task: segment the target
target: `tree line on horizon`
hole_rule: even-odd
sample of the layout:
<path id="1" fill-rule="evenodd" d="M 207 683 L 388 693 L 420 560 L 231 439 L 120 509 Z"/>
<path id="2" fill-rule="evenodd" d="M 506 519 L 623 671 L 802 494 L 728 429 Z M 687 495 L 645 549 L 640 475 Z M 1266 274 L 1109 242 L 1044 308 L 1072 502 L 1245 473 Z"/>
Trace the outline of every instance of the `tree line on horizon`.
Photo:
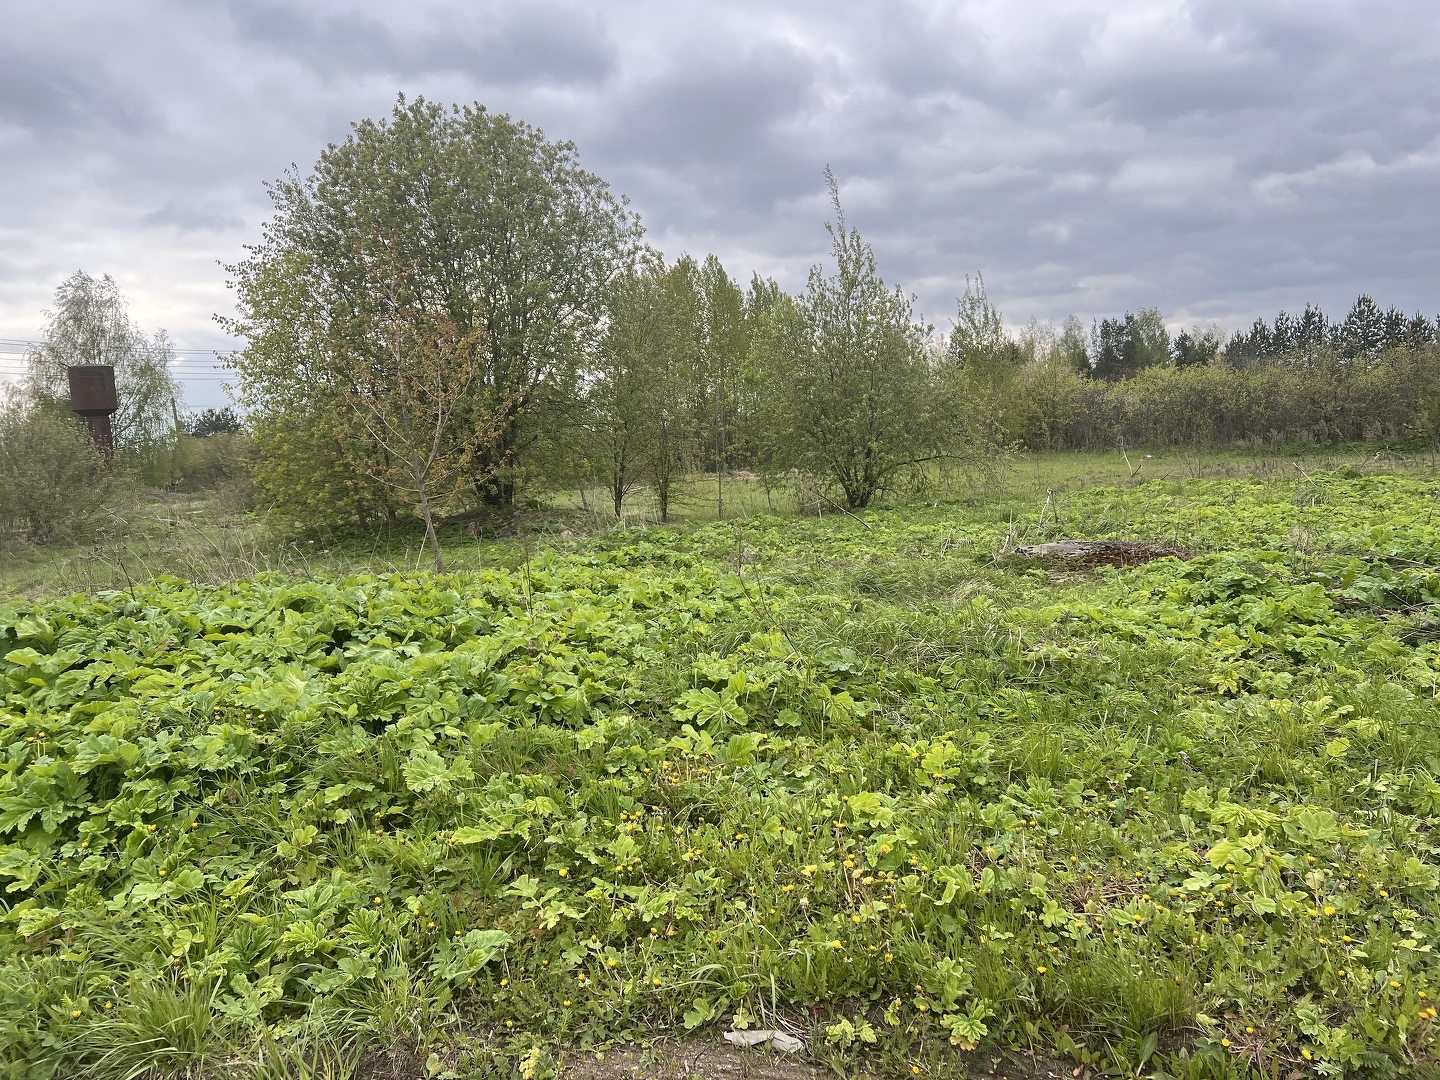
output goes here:
<path id="1" fill-rule="evenodd" d="M 22 527 L 35 491 L 101 476 L 58 406 L 65 365 L 115 356 L 126 420 L 116 430 L 121 462 L 151 483 L 187 483 L 181 446 L 230 446 L 222 473 L 242 463 L 256 499 L 302 527 L 375 525 L 413 515 L 424 521 L 438 568 L 437 522 L 462 513 L 505 511 L 539 492 L 600 487 L 616 517 L 642 488 L 666 521 L 696 475 L 713 475 L 723 513 L 723 477 L 740 470 L 772 484 L 804 483 L 814 496 L 851 510 L 921 487 L 946 471 L 985 472 L 1013 450 L 1222 443 L 1250 440 L 1440 437 L 1440 365 L 1434 320 L 1381 307 L 1366 294 L 1338 321 L 1312 306 L 1227 336 L 1212 324 L 1171 335 L 1156 307 L 1094 322 L 1031 323 L 1010 333 L 979 276 L 968 280 L 947 333 L 919 320 L 912 297 L 883 281 L 871 246 L 846 222 L 833 175 L 830 263 L 811 267 L 804 289 L 792 295 L 759 274 L 738 282 L 714 256 L 667 259 L 647 243 L 637 214 L 579 162 L 576 147 L 481 106 L 450 108 L 401 98 L 387 119 L 357 123 L 348 139 L 325 149 L 309 176 L 293 170 L 270 188 L 275 211 L 246 257 L 229 269 L 238 314 L 220 322 L 247 344 L 232 357 L 245 432 L 232 412 L 182 420 L 163 335 L 148 340 L 129 324 L 113 281 L 77 275 L 60 288 L 44 346 L 30 357 L 32 378 L 0 414 L 0 516 Z M 25 459 L 68 461 L 69 474 L 37 480 Z M 64 450 L 36 456 L 36 441 L 67 439 Z"/>

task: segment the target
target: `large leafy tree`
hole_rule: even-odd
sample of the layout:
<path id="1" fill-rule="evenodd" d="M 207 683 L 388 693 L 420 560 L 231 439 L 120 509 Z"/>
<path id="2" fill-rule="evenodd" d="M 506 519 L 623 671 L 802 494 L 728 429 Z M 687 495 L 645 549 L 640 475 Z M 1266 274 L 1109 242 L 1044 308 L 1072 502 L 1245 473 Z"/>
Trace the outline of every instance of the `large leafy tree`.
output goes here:
<path id="1" fill-rule="evenodd" d="M 476 105 L 452 108 L 401 98 L 387 120 L 360 122 L 343 143 L 326 148 L 309 178 L 290 174 L 271 188 L 276 211 L 256 248 L 233 270 L 240 315 L 232 325 L 250 344 L 235 360 L 247 402 L 259 413 L 342 419 L 329 360 L 362 330 L 376 303 L 365 267 L 383 241 L 395 266 L 405 266 L 405 290 L 420 304 L 441 310 L 461 337 L 475 333 L 483 345 L 469 395 L 456 408 L 456 420 L 490 432 L 470 453 L 470 487 L 475 497 L 493 506 L 512 503 L 519 466 L 543 425 L 572 408 L 578 396 L 579 371 L 602 337 L 608 283 L 632 262 L 639 247 L 640 225 L 602 180 L 580 168 L 574 144 L 547 140 L 536 128 Z M 345 440 L 361 454 L 377 455 L 374 441 L 352 425 Z M 504 404 L 498 421 L 490 411 L 496 402 Z"/>
<path id="2" fill-rule="evenodd" d="M 826 226 L 831 236 L 835 272 L 827 275 L 819 264 L 810 270 L 806 292 L 799 302 L 807 333 L 790 378 L 789 399 L 795 446 L 804 462 L 840 490 L 849 509 L 862 508 L 893 485 L 902 471 L 944 455 L 943 424 L 925 345 L 926 329 L 914 320 L 912 302 L 900 289 L 889 290 L 879 275 L 873 251 L 856 230 L 847 229 L 835 182 L 829 177 L 836 221 Z"/>
<path id="3" fill-rule="evenodd" d="M 40 395 L 59 400 L 69 400 L 67 368 L 78 365 L 108 365 L 114 367 L 119 410 L 111 417 L 115 446 L 145 455 L 173 445 L 182 390 L 168 368 L 174 352 L 163 329 L 148 337 L 130 319 L 127 303 L 116 282 L 108 275 L 98 278 L 77 270 L 57 288 L 42 343 L 27 358 L 33 384 Z"/>

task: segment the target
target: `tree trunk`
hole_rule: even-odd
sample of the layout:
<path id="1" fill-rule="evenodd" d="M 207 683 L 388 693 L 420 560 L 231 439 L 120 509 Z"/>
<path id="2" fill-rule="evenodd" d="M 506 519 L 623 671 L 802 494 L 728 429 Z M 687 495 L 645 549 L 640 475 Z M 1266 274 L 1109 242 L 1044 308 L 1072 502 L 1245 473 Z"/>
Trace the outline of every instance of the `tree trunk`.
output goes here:
<path id="1" fill-rule="evenodd" d="M 425 478 L 419 469 L 412 469 L 426 531 L 427 538 L 431 548 L 437 573 L 444 575 L 445 571 L 426 491 Z"/>

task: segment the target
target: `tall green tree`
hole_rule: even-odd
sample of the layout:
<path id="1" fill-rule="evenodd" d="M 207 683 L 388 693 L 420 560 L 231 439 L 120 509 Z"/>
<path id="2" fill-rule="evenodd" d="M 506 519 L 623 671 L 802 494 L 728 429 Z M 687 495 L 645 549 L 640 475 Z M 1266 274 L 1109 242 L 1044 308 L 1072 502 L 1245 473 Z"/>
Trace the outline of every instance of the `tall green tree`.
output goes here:
<path id="1" fill-rule="evenodd" d="M 756 274 L 746 294 L 747 351 L 740 384 L 745 395 L 738 438 L 746 453 L 746 466 L 760 473 L 768 496 L 784 472 L 800 463 L 794 454 L 793 425 L 788 391 L 796 357 L 809 347 L 806 320 L 796 299 L 781 289 L 774 280 L 761 278 Z"/>
<path id="2" fill-rule="evenodd" d="M 1090 375 L 1091 365 L 1086 333 L 1082 322 L 1075 314 L 1070 314 L 1065 319 L 1057 342 L 1060 353 L 1065 362 L 1072 370 L 1081 375 Z"/>
<path id="3" fill-rule="evenodd" d="M 965 294 L 957 299 L 957 313 L 945 348 L 944 383 L 952 407 L 968 438 L 982 446 L 1000 447 L 1019 436 L 1023 421 L 1015 390 L 1023 356 L 1035 353 L 1034 328 L 1030 328 L 1031 342 L 1023 346 L 1012 341 L 1006 333 L 1001 312 L 989 301 L 982 275 L 977 274 L 973 280 L 967 274 Z"/>
<path id="4" fill-rule="evenodd" d="M 840 490 L 849 509 L 867 507 L 877 495 L 893 487 L 901 472 L 943 455 L 943 428 L 935 414 L 937 401 L 925 346 L 927 328 L 914 321 L 912 301 L 899 289 L 888 289 L 879 274 L 873 250 L 856 230 L 847 228 L 834 177 L 827 173 L 836 221 L 825 225 L 831 237 L 835 271 L 827 275 L 821 265 L 812 266 L 800 305 L 808 338 L 795 360 L 788 395 L 796 445 L 802 461 Z"/>
<path id="5" fill-rule="evenodd" d="M 470 482 L 473 498 L 491 505 L 512 504 L 520 465 L 545 424 L 567 417 L 579 398 L 578 374 L 603 332 L 607 286 L 634 261 L 642 235 L 638 220 L 599 178 L 581 168 L 573 143 L 549 141 L 534 127 L 476 105 L 446 109 L 431 102 L 400 98 L 387 120 L 358 122 L 345 142 L 325 149 L 310 176 L 288 175 L 271 188 L 275 212 L 250 256 L 232 269 L 240 314 L 230 327 L 249 342 L 235 360 L 246 402 L 259 413 L 279 413 L 304 400 L 306 408 L 328 408 L 308 386 L 328 377 L 326 355 L 373 302 L 363 266 L 379 241 L 394 245 L 395 262 L 408 268 L 407 292 L 443 309 L 461 337 L 476 332 L 484 345 L 473 397 L 457 405 L 457 417 L 480 428 L 491 422 L 486 403 L 505 402 L 505 414 L 492 439 L 474 449 Z"/>
<path id="6" fill-rule="evenodd" d="M 719 259 L 711 253 L 698 266 L 694 275 L 699 297 L 697 336 L 699 347 L 696 374 L 694 381 L 697 442 L 706 448 L 700 458 L 709 462 L 715 472 L 717 517 L 724 517 L 724 481 L 737 448 L 737 417 L 744 400 L 742 381 L 744 364 L 748 349 L 743 292 L 725 270 Z"/>
<path id="7" fill-rule="evenodd" d="M 614 514 L 620 519 L 626 497 L 647 479 L 647 465 L 653 450 L 652 441 L 664 435 L 664 417 L 660 414 L 662 366 L 673 315 L 666 302 L 663 260 L 653 257 L 612 281 L 606 329 L 586 378 L 586 409 L 582 429 L 583 450 L 588 468 L 602 480 L 610 496 Z"/>
<path id="8" fill-rule="evenodd" d="M 666 271 L 660 282 L 661 300 L 665 316 L 663 336 L 654 353 L 648 371 L 649 386 L 646 463 L 647 476 L 656 498 L 661 521 L 668 522 L 682 481 L 694 468 L 700 444 L 693 421 L 694 386 L 699 376 L 703 338 L 700 329 L 701 304 L 694 261 L 684 257 Z"/>
<path id="9" fill-rule="evenodd" d="M 982 274 L 977 273 L 973 281 L 967 273 L 965 294 L 957 299 L 957 312 L 948 343 L 948 349 L 951 361 L 957 368 L 977 364 L 993 364 L 1002 358 L 1010 343 L 1005 332 L 1001 313 L 989 301 Z"/>

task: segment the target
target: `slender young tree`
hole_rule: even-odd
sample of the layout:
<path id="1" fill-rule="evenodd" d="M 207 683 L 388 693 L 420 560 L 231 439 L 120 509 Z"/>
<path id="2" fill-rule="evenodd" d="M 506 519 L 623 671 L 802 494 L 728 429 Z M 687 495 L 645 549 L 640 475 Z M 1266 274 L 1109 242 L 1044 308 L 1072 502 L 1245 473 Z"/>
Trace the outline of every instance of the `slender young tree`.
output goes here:
<path id="1" fill-rule="evenodd" d="M 735 440 L 735 412 L 743 363 L 747 350 L 743 292 L 729 276 L 717 257 L 712 254 L 699 264 L 694 275 L 698 290 L 698 366 L 694 383 L 696 394 L 696 428 L 715 474 L 717 518 L 724 518 L 724 481 Z"/>
<path id="2" fill-rule="evenodd" d="M 471 468 L 475 453 L 499 439 L 511 402 L 500 395 L 470 393 L 483 368 L 484 332 L 477 325 L 463 332 L 442 305 L 412 290 L 414 277 L 395 246 L 371 248 L 373 255 L 356 254 L 370 287 L 368 301 L 344 326 L 328 328 L 328 373 L 343 403 L 372 443 L 384 450 L 386 467 L 378 470 L 378 479 L 405 493 L 418 506 L 438 574 L 445 570 L 434 522 L 435 506 Z"/>
<path id="3" fill-rule="evenodd" d="M 668 523 L 679 486 L 695 465 L 699 444 L 692 409 L 701 364 L 702 338 L 700 330 L 701 300 L 697 286 L 694 260 L 683 257 L 665 272 L 659 283 L 664 320 L 662 335 L 651 357 L 648 374 L 650 388 L 646 462 L 648 479 L 656 498 L 661 521 Z"/>
<path id="4" fill-rule="evenodd" d="M 643 480 L 657 420 L 657 359 L 665 344 L 668 317 L 662 285 L 664 272 L 663 261 L 653 257 L 640 267 L 617 278 L 612 284 L 606 331 L 588 378 L 586 421 L 584 425 L 585 450 L 589 466 L 606 484 L 617 520 L 622 515 L 624 500 Z"/>
<path id="5" fill-rule="evenodd" d="M 839 488 L 849 509 L 863 508 L 892 485 L 902 471 L 943 456 L 942 433 L 946 428 L 931 414 L 936 402 L 925 345 L 926 328 L 914 322 L 912 301 L 898 289 L 889 290 L 879 275 L 873 250 L 854 229 L 847 229 L 834 177 L 826 170 L 837 221 L 828 224 L 836 270 L 828 276 L 820 265 L 812 267 L 801 306 L 808 338 L 799 355 L 789 385 L 795 437 L 811 467 Z"/>

